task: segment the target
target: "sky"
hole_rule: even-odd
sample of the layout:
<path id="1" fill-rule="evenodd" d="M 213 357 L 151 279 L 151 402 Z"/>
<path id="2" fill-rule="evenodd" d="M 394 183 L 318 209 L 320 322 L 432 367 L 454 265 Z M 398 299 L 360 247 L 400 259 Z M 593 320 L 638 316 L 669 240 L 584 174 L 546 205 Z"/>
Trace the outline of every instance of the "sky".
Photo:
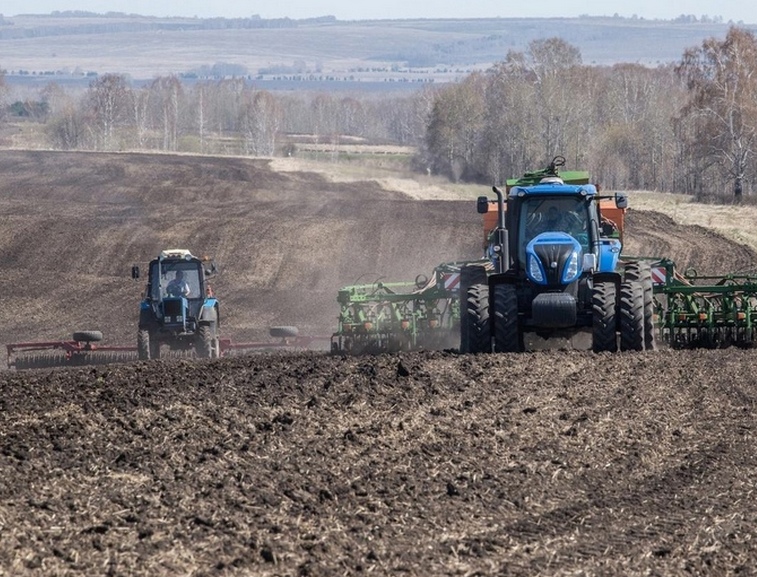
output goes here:
<path id="1" fill-rule="evenodd" d="M 113 11 L 153 16 L 216 17 L 246 17 L 257 15 L 263 18 L 304 18 L 331 15 L 340 20 L 429 18 L 544 17 L 611 16 L 615 14 L 626 17 L 636 16 L 647 19 L 672 19 L 682 14 L 701 16 L 722 16 L 725 22 L 757 23 L 757 3 L 752 0 L 686 0 L 682 2 L 667 0 L 535 0 L 528 1 L 508 0 L 428 0 L 415 2 L 406 0 L 283 0 L 274 3 L 269 0 L 36 0 L 3 0 L 0 4 L 0 13 L 7 17 L 27 13 L 46 14 L 53 11 L 80 10 L 102 13 Z"/>

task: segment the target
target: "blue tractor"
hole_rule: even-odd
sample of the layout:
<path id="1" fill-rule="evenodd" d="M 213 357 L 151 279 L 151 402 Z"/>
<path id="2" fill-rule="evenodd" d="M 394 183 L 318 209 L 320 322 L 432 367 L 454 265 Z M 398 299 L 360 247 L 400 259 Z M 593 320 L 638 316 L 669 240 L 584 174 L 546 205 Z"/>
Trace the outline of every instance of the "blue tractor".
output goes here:
<path id="1" fill-rule="evenodd" d="M 461 352 L 519 352 L 525 350 L 524 335 L 529 332 L 544 339 L 575 337 L 579 332 L 590 333 L 593 351 L 644 350 L 656 348 L 651 274 L 648 267 L 638 261 L 621 263 L 620 257 L 622 242 L 600 210 L 600 203 L 612 202 L 614 209 L 625 211 L 628 197 L 620 193 L 601 198 L 595 185 L 589 184 L 587 172 L 571 172 L 563 179 L 557 169 L 565 163 L 564 157 L 555 157 L 546 169 L 529 173 L 514 181 L 508 181 L 506 192 L 493 186 L 497 199 L 494 203 L 484 196 L 478 198 L 478 212 L 486 215 L 496 209 L 496 223 L 488 232 L 487 263 L 468 266 L 461 276 Z"/>
<path id="2" fill-rule="evenodd" d="M 137 340 L 138 356 L 143 360 L 160 358 L 163 345 L 171 350 L 189 351 L 202 358 L 220 357 L 220 341 L 218 333 L 220 324 L 219 304 L 206 279 L 217 271 L 213 264 L 206 268 L 208 261 L 195 257 L 187 249 L 171 249 L 163 251 L 149 263 L 148 279 L 145 294 L 140 306 Z M 137 280 L 140 276 L 139 266 L 133 266 L 132 277 Z"/>

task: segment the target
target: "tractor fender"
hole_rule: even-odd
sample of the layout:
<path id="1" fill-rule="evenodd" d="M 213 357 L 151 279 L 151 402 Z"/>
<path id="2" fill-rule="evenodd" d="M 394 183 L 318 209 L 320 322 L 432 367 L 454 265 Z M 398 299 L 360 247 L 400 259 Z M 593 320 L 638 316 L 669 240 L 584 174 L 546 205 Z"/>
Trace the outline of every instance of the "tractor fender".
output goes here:
<path id="1" fill-rule="evenodd" d="M 149 303 L 143 302 L 140 307 L 139 322 L 139 329 L 146 328 L 150 326 L 155 324 L 156 318 L 154 312 Z"/>
<path id="2" fill-rule="evenodd" d="M 217 326 L 220 325 L 220 316 L 218 303 L 216 299 L 206 299 L 199 312 L 198 319 L 199 322 L 208 323 L 215 323 Z"/>
<path id="3" fill-rule="evenodd" d="M 597 272 L 592 275 L 592 281 L 594 284 L 602 282 L 611 282 L 615 284 L 618 290 L 622 281 L 622 277 L 620 273 L 614 272 Z"/>
<path id="4" fill-rule="evenodd" d="M 598 271 L 602 273 L 613 271 L 616 269 L 621 251 L 621 244 L 619 240 L 612 238 L 603 238 L 601 241 L 599 254 Z"/>

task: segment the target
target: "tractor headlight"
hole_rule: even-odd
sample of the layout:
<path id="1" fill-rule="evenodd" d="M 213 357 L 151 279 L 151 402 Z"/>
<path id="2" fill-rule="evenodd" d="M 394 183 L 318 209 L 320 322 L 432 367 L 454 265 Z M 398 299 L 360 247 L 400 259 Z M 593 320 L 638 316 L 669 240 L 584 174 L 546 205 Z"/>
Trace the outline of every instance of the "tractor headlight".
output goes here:
<path id="1" fill-rule="evenodd" d="M 540 260 L 535 254 L 528 254 L 528 275 L 532 281 L 538 284 L 545 284 L 545 277 Z"/>
<path id="2" fill-rule="evenodd" d="M 578 251 L 573 251 L 566 264 L 563 272 L 562 279 L 563 284 L 568 284 L 574 281 L 578 277 L 579 273 L 579 255 Z"/>

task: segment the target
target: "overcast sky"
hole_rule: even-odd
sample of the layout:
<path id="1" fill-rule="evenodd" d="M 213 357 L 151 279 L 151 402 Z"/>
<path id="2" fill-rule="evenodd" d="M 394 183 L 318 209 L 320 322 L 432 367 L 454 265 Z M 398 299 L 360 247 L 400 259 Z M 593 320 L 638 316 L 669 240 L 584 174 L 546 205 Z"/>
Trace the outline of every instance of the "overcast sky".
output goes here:
<path id="1" fill-rule="evenodd" d="M 757 23 L 757 3 L 753 0 L 688 0 L 684 2 L 674 2 L 670 0 L 484 0 L 428 0 L 416 2 L 405 0 L 212 0 L 66 0 L 3 0 L 0 4 L 0 13 L 7 16 L 25 13 L 45 14 L 58 10 L 84 10 L 101 13 L 112 11 L 158 16 L 245 17 L 257 14 L 264 18 L 290 17 L 299 18 L 332 15 L 341 20 L 364 19 L 523 17 L 574 17 L 586 14 L 596 16 L 617 14 L 628 18 L 635 15 L 648 19 L 672 19 L 683 13 L 697 15 L 722 16 L 725 22 Z"/>

